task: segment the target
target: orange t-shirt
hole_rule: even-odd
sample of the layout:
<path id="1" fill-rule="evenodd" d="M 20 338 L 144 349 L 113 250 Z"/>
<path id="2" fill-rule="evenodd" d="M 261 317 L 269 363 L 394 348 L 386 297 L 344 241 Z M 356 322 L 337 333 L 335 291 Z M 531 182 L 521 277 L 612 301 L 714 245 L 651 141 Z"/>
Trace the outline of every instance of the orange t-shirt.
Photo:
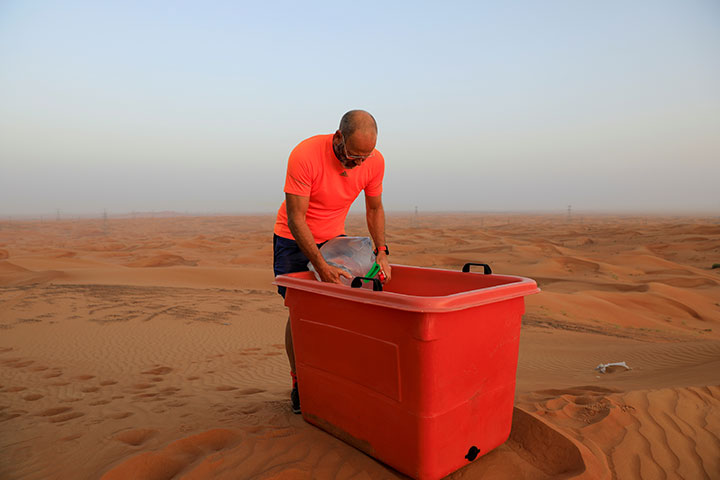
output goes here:
<path id="1" fill-rule="evenodd" d="M 288 163 L 284 192 L 310 198 L 306 217 L 306 221 L 317 244 L 345 233 L 345 218 L 350 207 L 363 189 L 367 196 L 379 196 L 382 192 L 382 184 L 384 173 L 384 157 L 377 150 L 359 166 L 349 169 L 344 168 L 333 152 L 332 145 L 333 134 L 313 136 L 303 141 L 291 152 Z M 278 236 L 294 239 L 288 226 L 286 205 L 284 201 L 278 212 L 274 232 Z"/>

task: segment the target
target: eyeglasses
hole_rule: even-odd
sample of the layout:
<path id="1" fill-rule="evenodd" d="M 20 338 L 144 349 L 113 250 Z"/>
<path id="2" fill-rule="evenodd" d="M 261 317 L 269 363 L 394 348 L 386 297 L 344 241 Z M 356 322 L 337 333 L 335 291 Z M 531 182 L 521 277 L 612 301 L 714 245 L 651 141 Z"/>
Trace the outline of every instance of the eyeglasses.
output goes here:
<path id="1" fill-rule="evenodd" d="M 374 155 L 374 150 L 371 154 L 367 155 L 350 155 L 347 153 L 345 141 L 344 136 L 342 141 L 343 149 L 343 154 L 347 160 L 349 160 L 357 163 L 358 162 L 362 162 L 371 157 Z"/>

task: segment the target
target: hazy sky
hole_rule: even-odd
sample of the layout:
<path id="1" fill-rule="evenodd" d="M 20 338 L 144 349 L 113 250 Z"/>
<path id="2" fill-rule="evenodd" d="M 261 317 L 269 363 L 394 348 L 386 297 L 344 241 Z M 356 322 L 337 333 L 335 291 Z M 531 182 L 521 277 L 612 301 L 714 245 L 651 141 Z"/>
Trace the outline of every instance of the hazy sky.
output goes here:
<path id="1" fill-rule="evenodd" d="M 714 0 L 389 2 L 97 1 L 0 1 L 0 214 L 111 213 L 169 210 L 196 212 L 271 212 L 281 204 L 287 155 L 298 142 L 312 135 L 333 132 L 345 110 L 364 107 L 376 116 L 380 130 L 378 146 L 387 159 L 384 199 L 386 210 L 562 211 L 571 203 L 574 210 L 720 212 L 720 2 Z"/>

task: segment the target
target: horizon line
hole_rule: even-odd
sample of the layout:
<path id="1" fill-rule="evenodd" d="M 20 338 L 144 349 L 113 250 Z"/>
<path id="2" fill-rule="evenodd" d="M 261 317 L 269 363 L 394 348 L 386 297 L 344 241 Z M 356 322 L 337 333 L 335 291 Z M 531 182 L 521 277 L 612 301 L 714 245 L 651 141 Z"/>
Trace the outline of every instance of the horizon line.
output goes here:
<path id="1" fill-rule="evenodd" d="M 657 210 L 586 209 L 582 210 L 572 209 L 570 213 L 565 209 L 470 210 L 450 209 L 427 210 L 403 209 L 385 210 L 386 215 L 391 215 L 413 216 L 446 214 L 485 215 L 554 215 L 567 217 L 588 216 L 603 216 L 607 215 L 622 216 L 675 216 L 720 217 L 720 209 L 712 210 L 695 209 Z M 106 211 L 95 213 L 81 213 L 75 212 L 65 213 L 61 210 L 53 213 L 0 213 L 0 223 L 5 223 L 9 220 L 27 220 L 54 221 L 71 220 L 147 218 L 204 217 L 233 216 L 274 216 L 276 211 L 252 211 L 248 212 L 234 211 L 207 211 L 197 212 L 169 210 L 127 211 L 113 213 Z M 347 217 L 364 216 L 364 212 L 349 212 Z"/>

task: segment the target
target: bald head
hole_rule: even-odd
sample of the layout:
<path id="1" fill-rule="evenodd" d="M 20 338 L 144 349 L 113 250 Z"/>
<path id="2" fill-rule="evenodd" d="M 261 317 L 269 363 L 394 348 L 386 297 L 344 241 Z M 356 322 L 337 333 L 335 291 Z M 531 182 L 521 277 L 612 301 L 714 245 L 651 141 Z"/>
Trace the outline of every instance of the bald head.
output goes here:
<path id="1" fill-rule="evenodd" d="M 372 115 L 365 111 L 361 110 L 353 110 L 348 112 L 342 117 L 339 128 L 335 133 L 333 137 L 333 148 L 335 155 L 345 168 L 353 168 L 361 164 L 364 159 L 372 155 L 377 141 L 377 125 Z"/>
<path id="2" fill-rule="evenodd" d="M 377 125 L 373 116 L 369 113 L 363 110 L 351 110 L 343 115 L 341 119 L 339 129 L 345 138 L 351 138 L 356 132 L 362 134 L 362 136 L 368 136 L 377 137 Z"/>

